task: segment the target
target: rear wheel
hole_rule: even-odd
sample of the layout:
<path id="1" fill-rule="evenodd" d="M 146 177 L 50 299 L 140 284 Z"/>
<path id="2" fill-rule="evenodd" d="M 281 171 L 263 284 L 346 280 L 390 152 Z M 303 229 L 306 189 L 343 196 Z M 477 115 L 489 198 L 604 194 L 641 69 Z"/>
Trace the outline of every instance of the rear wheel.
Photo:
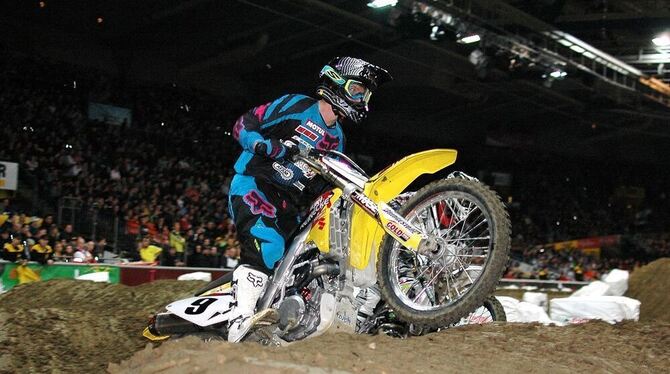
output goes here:
<path id="1" fill-rule="evenodd" d="M 502 305 L 495 296 L 490 296 L 484 301 L 483 305 L 475 310 L 455 324 L 454 327 L 473 324 L 483 324 L 495 322 L 506 322 L 506 314 Z"/>
<path id="2" fill-rule="evenodd" d="M 499 197 L 490 189 L 478 181 L 459 178 L 450 178 L 431 183 L 415 193 L 397 212 L 426 234 L 435 238 L 439 244 L 437 250 L 432 253 L 424 255 L 404 247 L 387 234 L 382 242 L 378 259 L 378 280 L 383 297 L 399 318 L 408 322 L 434 328 L 451 325 L 483 304 L 488 295 L 492 294 L 507 262 L 510 243 L 510 222 L 504 206 Z"/>

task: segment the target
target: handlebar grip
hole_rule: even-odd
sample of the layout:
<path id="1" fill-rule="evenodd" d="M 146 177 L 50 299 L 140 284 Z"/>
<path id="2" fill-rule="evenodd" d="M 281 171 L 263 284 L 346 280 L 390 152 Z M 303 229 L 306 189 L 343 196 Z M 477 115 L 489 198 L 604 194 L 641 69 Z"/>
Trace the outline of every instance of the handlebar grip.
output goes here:
<path id="1" fill-rule="evenodd" d="M 310 148 L 307 153 L 308 156 L 312 157 L 316 157 L 320 156 L 324 154 L 324 151 L 316 149 L 317 148 Z"/>

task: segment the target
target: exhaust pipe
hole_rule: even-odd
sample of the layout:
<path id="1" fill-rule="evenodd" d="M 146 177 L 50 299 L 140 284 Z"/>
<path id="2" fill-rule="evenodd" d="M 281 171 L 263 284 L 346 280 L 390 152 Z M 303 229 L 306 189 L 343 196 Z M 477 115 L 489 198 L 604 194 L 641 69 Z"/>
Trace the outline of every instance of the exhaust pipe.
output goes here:
<path id="1" fill-rule="evenodd" d="M 153 334 L 159 336 L 190 333 L 201 331 L 203 328 L 179 317 L 170 313 L 160 313 L 154 316 L 153 322 L 149 326 L 149 331 Z"/>
<path id="2" fill-rule="evenodd" d="M 340 269 L 338 264 L 330 263 L 326 264 L 322 264 L 314 266 L 310 278 L 315 278 L 326 274 L 331 275 L 339 275 Z"/>

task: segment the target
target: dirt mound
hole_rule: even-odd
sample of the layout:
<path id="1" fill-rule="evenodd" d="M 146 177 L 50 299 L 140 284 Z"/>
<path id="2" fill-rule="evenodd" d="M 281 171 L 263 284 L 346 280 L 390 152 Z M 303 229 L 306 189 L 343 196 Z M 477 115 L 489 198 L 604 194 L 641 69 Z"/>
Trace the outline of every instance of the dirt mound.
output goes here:
<path id="1" fill-rule="evenodd" d="M 378 373 L 491 372 L 501 373 L 514 372 L 537 372 L 566 373 L 598 371 L 619 373 L 632 372 L 664 372 L 668 369 L 667 358 L 670 353 L 670 324 L 657 325 L 636 323 L 625 323 L 612 326 L 599 321 L 587 324 L 564 327 L 545 326 L 534 324 L 495 324 L 457 328 L 426 336 L 402 340 L 381 336 L 329 334 L 281 348 L 269 348 L 249 343 L 235 345 L 219 341 L 204 342 L 192 337 L 168 342 L 155 349 L 147 348 L 120 364 L 109 364 L 110 373 L 179 373 L 188 372 L 211 373 L 228 372 L 301 373 L 364 372 Z"/>
<path id="2" fill-rule="evenodd" d="M 171 301 L 187 294 L 200 287 L 202 283 L 163 281 L 137 287 L 62 280 L 37 283 L 17 287 L 0 297 L 0 372 L 100 372 L 106 368 L 113 373 L 128 373 L 164 371 L 168 373 L 237 371 L 242 372 L 373 372 L 377 373 L 491 371 L 495 372 L 530 371 L 566 372 L 583 371 L 634 372 L 665 372 L 670 351 L 670 324 L 628 323 L 612 326 L 602 323 L 590 323 L 578 326 L 558 327 L 519 324 L 472 326 L 449 330 L 423 337 L 401 340 L 380 336 L 329 334 L 282 348 L 268 348 L 253 344 L 232 345 L 221 341 L 203 342 L 193 337 L 167 342 L 153 349 L 140 335 L 148 316 Z"/>
<path id="3" fill-rule="evenodd" d="M 629 280 L 629 287 L 626 296 L 637 299 L 641 302 L 640 321 L 650 321 L 654 320 L 659 321 L 670 322 L 670 292 L 670 258 L 661 258 L 633 271 Z"/>
<path id="4" fill-rule="evenodd" d="M 141 336 L 141 331 L 149 316 L 173 300 L 202 286 L 202 282 L 159 281 L 136 287 L 67 280 L 55 280 L 18 286 L 0 297 L 0 372 L 14 372 L 18 369 L 45 372 L 59 371 L 80 372 L 103 369 L 108 362 L 123 360 L 144 346 L 145 342 Z"/>

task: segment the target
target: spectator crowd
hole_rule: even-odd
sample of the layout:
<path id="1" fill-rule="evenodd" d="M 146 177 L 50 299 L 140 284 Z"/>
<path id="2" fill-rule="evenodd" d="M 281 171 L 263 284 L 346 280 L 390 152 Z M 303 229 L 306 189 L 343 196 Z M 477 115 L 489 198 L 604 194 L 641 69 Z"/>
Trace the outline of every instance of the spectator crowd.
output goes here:
<path id="1" fill-rule="evenodd" d="M 106 248 L 111 249 L 106 239 L 86 240 L 93 235 L 78 235 L 72 224 L 59 225 L 53 220 L 61 198 L 75 198 L 84 206 L 107 212 L 118 220 L 120 230 L 113 247 L 133 260 L 170 266 L 233 267 L 238 263 L 240 248 L 234 225 L 228 213 L 228 186 L 233 173 L 232 165 L 240 149 L 229 134 L 235 118 L 251 105 L 240 98 L 219 96 L 170 85 L 124 86 L 109 76 L 79 67 L 50 62 L 4 51 L 0 60 L 0 160 L 20 163 L 22 187 L 33 190 L 32 199 L 22 196 L 3 200 L 0 209 L 5 218 L 0 223 L 4 259 L 31 259 L 46 263 L 50 261 L 77 261 L 90 262 L 102 259 Z M 638 170 L 621 166 L 614 176 L 595 163 L 589 167 L 575 167 L 580 161 L 570 163 L 522 150 L 487 150 L 461 162 L 465 170 L 501 168 L 514 176 L 512 186 L 502 194 L 508 205 L 513 223 L 514 257 L 506 276 L 557 279 L 597 278 L 600 273 L 616 264 L 609 260 L 599 260 L 574 251 L 538 251 L 537 244 L 601 235 L 666 231 L 670 209 L 666 193 L 667 177 L 659 178 L 654 186 L 637 179 Z M 400 149 L 407 140 L 387 138 L 379 140 L 386 146 L 376 147 L 374 140 L 355 129 L 357 136 L 349 137 L 351 147 L 370 151 L 377 169 L 387 162 L 389 148 Z M 115 125 L 89 119 L 86 110 L 91 100 L 132 109 L 132 121 Z M 643 186 L 647 194 L 641 199 L 617 198 L 619 186 Z M 648 255 L 668 255 L 668 240 L 645 241 Z M 634 267 L 637 259 L 630 255 L 620 266 Z M 519 269 L 522 262 L 531 268 Z"/>

